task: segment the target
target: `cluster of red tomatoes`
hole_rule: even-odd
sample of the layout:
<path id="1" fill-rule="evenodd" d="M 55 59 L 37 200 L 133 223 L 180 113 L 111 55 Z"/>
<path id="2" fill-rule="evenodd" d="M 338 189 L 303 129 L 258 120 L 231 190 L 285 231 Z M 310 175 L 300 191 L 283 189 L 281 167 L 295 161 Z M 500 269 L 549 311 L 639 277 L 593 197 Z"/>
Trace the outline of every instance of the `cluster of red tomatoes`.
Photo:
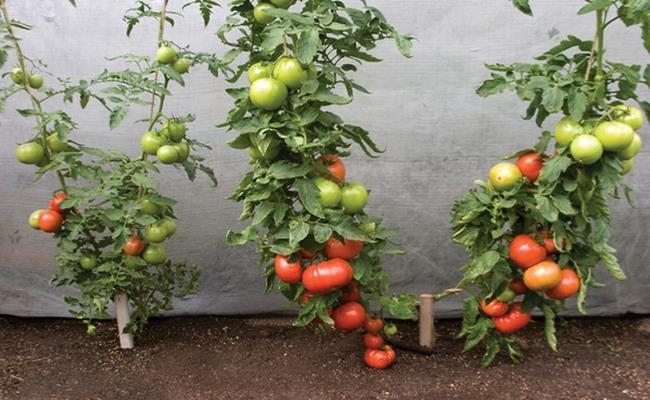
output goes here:
<path id="1" fill-rule="evenodd" d="M 67 208 L 61 208 L 60 205 L 66 198 L 66 192 L 57 192 L 52 198 L 49 203 L 48 209 L 40 209 L 33 212 L 29 217 L 29 225 L 35 229 L 50 233 L 55 233 L 59 231 L 65 220 L 65 215 L 71 210 Z"/>
<path id="2" fill-rule="evenodd" d="M 379 369 L 385 369 L 392 365 L 396 359 L 396 354 L 392 347 L 386 344 L 381 334 L 381 333 L 384 328 L 384 322 L 382 318 L 367 317 L 364 323 L 364 329 L 366 333 L 363 339 L 364 344 L 366 349 L 363 358 L 366 365 L 372 368 Z"/>

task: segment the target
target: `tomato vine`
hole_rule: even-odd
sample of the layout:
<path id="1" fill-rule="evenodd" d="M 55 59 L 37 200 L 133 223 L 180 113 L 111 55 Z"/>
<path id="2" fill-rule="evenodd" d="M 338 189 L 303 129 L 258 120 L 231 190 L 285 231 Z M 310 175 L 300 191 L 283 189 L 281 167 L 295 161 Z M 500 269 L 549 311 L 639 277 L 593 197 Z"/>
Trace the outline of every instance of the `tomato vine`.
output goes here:
<path id="1" fill-rule="evenodd" d="M 631 204 L 630 188 L 622 182 L 623 177 L 632 167 L 634 157 L 641 147 L 641 138 L 637 131 L 643 123 L 642 109 L 650 118 L 650 103 L 639 98 L 638 85 L 650 86 L 650 66 L 632 65 L 605 60 L 605 30 L 618 19 L 627 26 L 640 25 L 645 48 L 650 53 L 650 3 L 633 0 L 590 1 L 578 11 L 579 15 L 593 13 L 596 18 L 594 40 L 584 40 L 571 35 L 538 57 L 534 63 L 490 64 L 491 77 L 476 90 L 483 97 L 510 90 L 528 103 L 525 119 L 533 119 L 540 128 L 552 113 L 563 116 L 552 131 L 544 131 L 534 147 L 517 152 L 503 159 L 517 158 L 517 164 L 502 162 L 492 168 L 487 182 L 481 181 L 465 196 L 455 202 L 452 212 L 453 240 L 466 248 L 472 260 L 462 267 L 463 277 L 458 286 L 471 292 L 464 304 L 463 328 L 460 335 L 465 338 L 465 351 L 484 343 L 486 347 L 482 363 L 486 366 L 491 364 L 501 349 L 505 349 L 512 360 L 519 361 L 523 355 L 512 333 L 524 328 L 529 321 L 532 310 L 538 308 L 544 316 L 546 337 L 550 349 L 557 351 L 555 319 L 564 308 L 564 299 L 577 295 L 577 310 L 586 314 L 586 295 L 589 287 L 603 287 L 596 279 L 592 270 L 601 263 L 613 278 L 623 280 L 625 275 L 610 244 L 612 224 L 608 199 L 624 195 Z M 512 3 L 525 14 L 533 15 L 528 0 L 516 0 Z M 635 100 L 640 108 L 624 103 Z M 504 310 L 501 315 L 493 315 L 495 309 Z"/>

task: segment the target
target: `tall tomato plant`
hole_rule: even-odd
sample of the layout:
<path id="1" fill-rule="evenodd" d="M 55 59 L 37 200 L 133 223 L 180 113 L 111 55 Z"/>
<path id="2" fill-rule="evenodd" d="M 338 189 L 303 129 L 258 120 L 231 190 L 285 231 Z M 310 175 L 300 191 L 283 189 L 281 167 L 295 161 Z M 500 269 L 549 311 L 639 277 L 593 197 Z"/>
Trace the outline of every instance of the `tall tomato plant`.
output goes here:
<path id="1" fill-rule="evenodd" d="M 650 66 L 630 65 L 605 59 L 606 30 L 614 22 L 621 22 L 627 26 L 640 25 L 645 49 L 650 52 L 650 2 L 635 0 L 588 1 L 577 13 L 595 15 L 595 33 L 593 41 L 570 36 L 536 58 L 534 63 L 497 64 L 487 65 L 493 75 L 476 92 L 483 97 L 510 90 L 528 103 L 525 119 L 533 119 L 540 128 L 551 114 L 560 114 L 561 118 L 551 131 L 544 131 L 533 148 L 521 150 L 506 158 L 518 158 L 516 163 L 500 163 L 490 171 L 488 182 L 479 181 L 477 187 L 455 202 L 452 213 L 453 240 L 465 246 L 471 258 L 471 262 L 462 267 L 463 277 L 459 285 L 472 293 L 465 301 L 462 335 L 466 338 L 465 349 L 469 350 L 483 342 L 487 347 L 482 364 L 489 365 L 501 349 L 506 349 L 511 359 L 518 362 L 522 357 L 521 351 L 511 334 L 525 327 L 534 308 L 539 308 L 544 315 L 546 336 L 549 347 L 556 352 L 555 318 L 564 308 L 564 300 L 576 294 L 578 311 L 586 314 L 585 301 L 588 287 L 602 287 L 593 274 L 594 268 L 602 263 L 612 277 L 623 280 L 625 276 L 609 243 L 612 228 L 608 201 L 623 192 L 630 202 L 630 189 L 622 181 L 624 175 L 631 169 L 634 157 L 641 147 L 641 137 L 637 132 L 643 124 L 643 112 L 650 117 L 650 103 L 639 98 L 638 85 L 650 86 Z M 528 0 L 512 2 L 522 11 L 532 15 Z M 503 313 L 493 314 L 497 307 L 503 307 Z"/>
<path id="2" fill-rule="evenodd" d="M 362 63 L 380 61 L 370 53 L 379 40 L 393 38 L 403 56 L 409 56 L 412 38 L 400 34 L 391 26 L 379 10 L 362 1 L 363 9 L 352 8 L 340 1 L 316 0 L 294 2 L 234 0 L 230 4 L 231 13 L 217 34 L 231 49 L 225 59 L 244 62 L 234 67 L 236 74 L 230 81 L 247 80 L 245 87 L 227 89 L 235 102 L 223 125 L 237 134 L 228 145 L 249 152 L 251 168 L 230 198 L 243 203 L 242 220 L 250 220 L 250 225 L 241 232 L 228 232 L 229 244 L 239 245 L 254 241 L 260 254 L 269 292 L 275 286 L 291 301 L 301 305 L 295 324 L 303 327 L 317 318 L 331 324 L 330 312 L 351 297 L 368 305 L 372 301 L 397 317 L 411 317 L 412 297 L 388 295 L 387 277 L 380 263 L 380 254 L 395 251 L 389 240 L 394 231 L 384 225 L 381 218 L 368 215 L 364 210 L 368 195 L 365 186 L 350 181 L 344 176 L 354 175 L 353 168 L 345 168 L 343 161 L 353 143 L 358 144 L 365 153 L 373 157 L 380 152 L 365 129 L 345 122 L 333 112 L 333 107 L 350 103 L 355 92 L 368 92 L 348 75 Z M 334 265 L 341 274 L 328 283 L 317 274 Z M 346 278 L 340 259 L 352 267 L 352 280 Z M 364 299 L 345 294 L 358 289 L 366 295 Z"/>
<path id="3" fill-rule="evenodd" d="M 35 119 L 37 134 L 16 149 L 17 160 L 25 164 L 35 164 L 37 178 L 56 177 L 60 185 L 47 210 L 38 210 L 29 218 L 31 227 L 53 233 L 60 251 L 57 257 L 59 267 L 51 281 L 55 286 L 74 286 L 80 293 L 65 297 L 73 314 L 88 323 L 88 334 L 95 334 L 93 319 L 108 317 L 106 309 L 117 293 L 127 293 L 133 313 L 127 332 L 139 331 L 151 315 L 172 308 L 172 300 L 197 289 L 199 267 L 170 261 L 162 242 L 175 233 L 174 199 L 160 194 L 152 174 L 160 172 L 159 165 L 171 163 L 184 168 L 192 181 L 198 169 L 205 172 L 215 185 L 214 173 L 193 150 L 205 146 L 186 133 L 186 124 L 193 120 L 194 116 L 175 117 L 165 111 L 164 102 L 172 82 L 184 86 L 183 76 L 191 65 L 206 63 L 215 75 L 224 69 L 214 56 L 195 53 L 164 40 L 165 23 L 173 24 L 165 0 L 161 10 L 155 11 L 143 0 L 126 14 L 127 35 L 142 18 L 154 18 L 158 23 L 158 50 L 152 46 L 152 55 L 143 56 L 127 55 L 120 58 L 131 66 L 119 71 L 106 70 L 92 80 L 81 80 L 75 84 L 69 79 L 43 79 L 44 65 L 24 56 L 16 30 L 29 31 L 30 25 L 10 19 L 6 1 L 0 0 L 2 43 L 0 50 L 0 68 L 5 64 L 10 53 L 14 53 L 16 65 L 11 72 L 3 75 L 10 85 L 2 88 L 0 102 L 4 103 L 11 96 L 22 93 L 28 98 L 30 107 L 17 110 L 21 116 Z M 93 99 L 109 111 L 109 127 L 117 128 L 132 105 L 145 105 L 150 111 L 144 127 L 133 139 L 142 143 L 142 150 L 136 158 L 115 150 L 105 150 L 84 145 L 76 136 L 78 127 L 67 112 L 61 109 L 48 110 L 47 106 L 56 98 L 70 103 L 77 99 L 83 109 Z M 205 22 L 209 21 L 209 2 L 200 2 Z M 43 199 L 44 207 L 49 199 Z"/>

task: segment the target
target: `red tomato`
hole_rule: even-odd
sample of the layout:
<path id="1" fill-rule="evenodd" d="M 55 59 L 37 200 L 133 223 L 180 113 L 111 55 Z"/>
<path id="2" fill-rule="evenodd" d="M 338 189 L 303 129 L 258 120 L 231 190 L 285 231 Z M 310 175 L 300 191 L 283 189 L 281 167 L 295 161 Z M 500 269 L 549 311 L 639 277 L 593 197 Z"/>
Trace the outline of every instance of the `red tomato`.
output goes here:
<path id="1" fill-rule="evenodd" d="M 325 255 L 329 258 L 341 258 L 347 260 L 349 260 L 355 257 L 362 251 L 364 244 L 362 241 L 344 239 L 344 243 L 332 236 L 326 242 L 324 248 Z"/>
<path id="2" fill-rule="evenodd" d="M 492 321 L 497 331 L 506 334 L 514 333 L 524 328 L 531 320 L 531 314 L 527 312 L 523 312 L 521 309 L 521 303 L 518 302 L 511 305 L 509 312 L 504 315 L 499 317 L 492 317 Z"/>
<path id="3" fill-rule="evenodd" d="M 51 210 L 46 210 L 40 213 L 38 217 L 38 226 L 42 231 L 50 233 L 58 231 L 61 227 L 64 221 L 63 216 L 59 212 L 49 209 Z"/>
<path id="4" fill-rule="evenodd" d="M 541 237 L 543 238 L 544 245 L 545 251 L 546 249 L 547 254 L 552 254 L 557 252 L 557 249 L 554 243 L 553 237 L 553 233 L 547 230 L 543 230 L 539 232 Z"/>
<path id="5" fill-rule="evenodd" d="M 568 268 L 561 271 L 562 275 L 560 283 L 554 287 L 550 289 L 545 291 L 545 293 L 549 298 L 557 300 L 563 300 L 570 297 L 574 295 L 579 291 L 581 283 L 579 278 L 575 271 Z"/>
<path id="6" fill-rule="evenodd" d="M 318 161 L 322 163 L 326 166 L 330 176 L 334 180 L 339 183 L 341 183 L 345 180 L 346 174 L 346 169 L 344 164 L 341 159 L 337 155 L 333 154 L 327 154 L 320 157 Z"/>
<path id="7" fill-rule="evenodd" d="M 367 317 L 364 323 L 364 328 L 366 332 L 373 334 L 377 334 L 382 330 L 384 326 L 384 322 L 382 318 L 376 317 L 378 318 L 371 317 Z"/>
<path id="8" fill-rule="evenodd" d="M 562 278 L 561 268 L 553 261 L 543 261 L 526 270 L 523 277 L 524 282 L 529 289 L 535 291 L 544 291 L 552 288 L 559 284 Z"/>
<path id="9" fill-rule="evenodd" d="M 316 253 L 316 252 L 302 248 L 299 252 L 300 257 L 301 257 L 304 259 L 308 259 L 310 260 L 315 258 L 317 254 Z"/>
<path id="10" fill-rule="evenodd" d="M 314 294 L 308 291 L 304 291 L 301 295 L 299 299 L 299 303 L 302 305 L 306 304 L 309 300 L 315 296 Z"/>
<path id="11" fill-rule="evenodd" d="M 352 280 L 353 274 L 353 268 L 346 260 L 339 258 L 334 258 L 310 266 L 304 270 L 302 279 L 305 289 L 314 294 L 321 294 L 328 293 L 346 285 Z"/>
<path id="12" fill-rule="evenodd" d="M 355 330 L 363 326 L 366 316 L 365 308 L 359 302 L 349 302 L 336 307 L 333 311 L 331 316 L 334 321 L 335 327 L 337 330 L 348 331 Z"/>
<path id="13" fill-rule="evenodd" d="M 361 296 L 361 292 L 358 285 L 357 281 L 353 280 L 349 284 L 344 287 L 341 297 L 341 301 L 344 303 L 351 302 L 359 300 Z"/>
<path id="14" fill-rule="evenodd" d="M 539 263 L 545 259 L 547 255 L 545 248 L 537 243 L 531 236 L 523 234 L 516 236 L 511 242 L 508 248 L 509 256 L 512 261 L 523 270 L 525 270 Z"/>
<path id="15" fill-rule="evenodd" d="M 395 362 L 396 356 L 395 352 L 390 346 L 386 345 L 383 349 L 366 349 L 364 353 L 364 363 L 368 366 L 375 369 L 383 369 L 387 368 Z"/>
<path id="16" fill-rule="evenodd" d="M 364 336 L 364 344 L 366 348 L 371 349 L 377 349 L 381 348 L 384 344 L 384 339 L 379 335 L 370 333 L 366 333 Z"/>
<path id="17" fill-rule="evenodd" d="M 494 299 L 490 303 L 486 303 L 485 299 L 481 299 L 479 303 L 481 310 L 487 315 L 493 317 L 499 317 L 507 313 L 509 307 L 508 303 Z"/>
<path id="18" fill-rule="evenodd" d="M 129 255 L 134 256 L 138 256 L 144 251 L 145 247 L 145 242 L 136 235 L 131 235 L 123 247 L 123 252 Z"/>
<path id="19" fill-rule="evenodd" d="M 519 295 L 524 294 L 527 290 L 527 288 L 525 284 L 522 280 L 514 280 L 510 282 L 510 288 L 512 288 L 518 296 Z"/>
<path id="20" fill-rule="evenodd" d="M 60 208 L 60 204 L 66 199 L 67 195 L 65 192 L 57 192 L 52 198 L 49 203 L 49 209 L 53 210 L 61 214 L 66 214 L 69 210 L 69 208 L 64 209 Z"/>
<path id="21" fill-rule="evenodd" d="M 274 268 L 276 276 L 282 281 L 286 283 L 293 284 L 298 283 L 302 281 L 302 269 L 301 260 L 299 256 L 294 262 L 289 262 L 289 256 L 285 256 L 277 254 L 274 259 Z"/>
<path id="22" fill-rule="evenodd" d="M 543 166 L 543 157 L 538 153 L 534 152 L 530 152 L 521 156 L 517 159 L 516 164 L 522 174 L 530 180 L 530 182 L 535 182 L 538 178 L 541 170 Z"/>

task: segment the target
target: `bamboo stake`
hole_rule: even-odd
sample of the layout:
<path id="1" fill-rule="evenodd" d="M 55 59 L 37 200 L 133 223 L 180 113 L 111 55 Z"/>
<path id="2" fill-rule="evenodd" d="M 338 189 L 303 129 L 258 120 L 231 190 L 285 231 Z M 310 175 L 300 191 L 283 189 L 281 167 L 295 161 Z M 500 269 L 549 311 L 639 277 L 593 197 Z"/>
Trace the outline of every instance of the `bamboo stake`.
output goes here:
<path id="1" fill-rule="evenodd" d="M 119 339 L 120 343 L 120 348 L 125 349 L 131 349 L 134 347 L 134 343 L 132 334 L 123 332 L 125 327 L 130 321 L 130 314 L 128 304 L 128 299 L 126 293 L 122 292 L 116 294 L 115 299 L 116 313 Z"/>
<path id="2" fill-rule="evenodd" d="M 434 309 L 433 301 L 435 296 L 431 294 L 421 294 L 419 304 L 419 345 L 431 348 L 435 345 Z"/>

